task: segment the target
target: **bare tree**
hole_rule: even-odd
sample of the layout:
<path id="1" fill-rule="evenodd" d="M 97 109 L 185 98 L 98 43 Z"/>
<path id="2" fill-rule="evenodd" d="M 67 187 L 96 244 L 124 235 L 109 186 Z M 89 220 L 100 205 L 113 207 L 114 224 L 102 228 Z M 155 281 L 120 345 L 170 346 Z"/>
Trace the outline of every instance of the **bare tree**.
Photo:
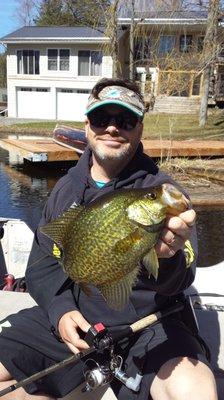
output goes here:
<path id="1" fill-rule="evenodd" d="M 117 14 L 120 1 L 119 0 L 115 0 L 111 5 L 105 14 L 105 21 L 106 29 L 105 33 L 109 38 L 110 39 L 109 46 L 107 45 L 109 52 L 112 57 L 113 61 L 113 77 L 117 77 L 121 74 L 121 70 L 118 53 L 118 27 Z"/>
<path id="2" fill-rule="evenodd" d="M 16 0 L 17 5 L 16 10 L 16 12 L 14 16 L 17 20 L 20 25 L 24 26 L 29 26 L 34 25 L 34 19 L 37 9 L 38 5 L 38 1 L 32 0 Z"/>
<path id="3" fill-rule="evenodd" d="M 217 54 L 217 31 L 219 8 L 220 4 L 219 0 L 210 0 L 208 14 L 208 19 L 206 33 L 204 41 L 203 54 L 203 63 L 204 77 L 203 82 L 201 103 L 199 117 L 199 126 L 204 128 L 207 118 L 207 111 L 209 92 L 210 80 L 211 66 L 214 61 Z"/>
<path id="4" fill-rule="evenodd" d="M 131 0 L 131 20 L 129 36 L 129 47 L 130 45 L 129 54 L 129 79 L 132 80 L 134 79 L 134 36 L 135 24 L 134 20 L 135 14 L 135 0 Z"/>
<path id="5" fill-rule="evenodd" d="M 82 25 L 91 27 L 99 31 L 109 38 L 109 40 L 103 47 L 104 51 L 108 54 L 110 54 L 113 60 L 113 76 L 116 77 L 120 75 L 121 71 L 118 53 L 118 21 L 117 16 L 118 10 L 120 6 L 120 0 L 116 0 L 112 1 L 108 0 L 64 0 L 64 3 L 70 11 L 75 21 Z"/>

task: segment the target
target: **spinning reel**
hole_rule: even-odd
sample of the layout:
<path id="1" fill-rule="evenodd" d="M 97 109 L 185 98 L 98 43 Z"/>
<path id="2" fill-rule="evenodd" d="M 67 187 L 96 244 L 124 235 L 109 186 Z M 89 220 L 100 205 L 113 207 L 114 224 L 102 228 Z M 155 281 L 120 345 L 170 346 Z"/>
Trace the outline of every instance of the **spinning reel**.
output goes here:
<path id="1" fill-rule="evenodd" d="M 0 391 L 0 397 L 12 392 L 20 387 L 24 387 L 30 383 L 72 363 L 76 363 L 85 358 L 83 371 L 86 383 L 82 391 L 91 391 L 99 387 L 101 387 L 109 383 L 115 378 L 124 384 L 128 388 L 135 392 L 139 390 L 141 382 L 143 376 L 138 372 L 135 377 L 129 377 L 122 369 L 123 360 L 121 356 L 114 353 L 114 344 L 120 340 L 129 337 L 138 332 L 155 323 L 162 318 L 173 313 L 183 310 L 185 306 L 184 302 L 180 301 L 176 301 L 174 305 L 166 309 L 147 316 L 124 328 L 117 331 L 108 331 L 101 322 L 90 327 L 84 339 L 88 343 L 89 348 L 77 354 L 75 354 L 58 363 L 16 383 Z M 91 357 L 92 358 L 87 358 L 91 354 L 96 353 L 97 355 L 102 354 L 102 361 L 97 361 Z"/>

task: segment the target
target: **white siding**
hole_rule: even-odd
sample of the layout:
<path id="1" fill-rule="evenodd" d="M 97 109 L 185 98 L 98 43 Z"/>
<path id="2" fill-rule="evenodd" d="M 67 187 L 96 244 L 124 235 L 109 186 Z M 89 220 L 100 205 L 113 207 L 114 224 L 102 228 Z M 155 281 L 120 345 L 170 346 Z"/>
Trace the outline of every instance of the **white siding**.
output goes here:
<path id="1" fill-rule="evenodd" d="M 66 111 L 61 111 L 62 109 L 57 110 L 57 89 L 64 88 L 77 90 L 78 89 L 91 90 L 95 83 L 104 76 L 107 77 L 112 77 L 112 58 L 109 56 L 103 56 L 102 67 L 102 76 L 78 76 L 78 50 L 102 50 L 102 46 L 94 44 L 85 45 L 77 44 L 51 45 L 26 44 L 22 45 L 8 45 L 7 67 L 8 81 L 8 115 L 11 117 L 18 117 L 18 110 L 20 115 L 25 115 L 28 111 L 23 109 L 26 105 L 20 102 L 20 97 L 17 99 L 17 88 L 22 87 L 44 88 L 48 87 L 50 89 L 49 102 L 45 119 L 57 119 L 57 111 L 63 112 L 66 116 Z M 17 74 L 17 50 L 22 50 L 25 49 L 32 49 L 40 51 L 40 75 L 27 75 Z M 47 48 L 70 48 L 70 71 L 48 71 L 47 66 Z M 35 106 L 28 112 L 33 116 L 28 118 L 41 118 L 38 114 L 36 103 L 38 96 L 32 96 L 32 92 L 30 92 L 30 101 L 36 97 L 34 104 Z M 70 103 L 68 99 L 64 104 L 64 108 L 65 110 L 70 108 Z M 83 120 L 83 111 L 81 105 L 80 108 L 79 120 Z M 83 102 L 84 95 L 80 93 L 80 98 L 82 104 Z"/>

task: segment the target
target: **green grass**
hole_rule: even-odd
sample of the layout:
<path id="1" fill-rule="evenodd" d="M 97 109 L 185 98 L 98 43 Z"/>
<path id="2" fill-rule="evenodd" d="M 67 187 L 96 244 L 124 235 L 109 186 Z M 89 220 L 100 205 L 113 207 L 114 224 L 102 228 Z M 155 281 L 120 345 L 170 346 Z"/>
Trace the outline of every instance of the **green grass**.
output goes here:
<path id="1" fill-rule="evenodd" d="M 195 139 L 206 140 L 204 139 L 219 140 L 224 140 L 224 111 L 220 110 L 209 110 L 208 119 L 205 128 L 200 128 L 198 121 L 198 116 L 194 115 L 172 114 L 150 114 L 146 115 L 144 123 L 144 129 L 143 138 L 148 139 L 170 139 L 174 140 Z"/>
<path id="2" fill-rule="evenodd" d="M 198 116 L 194 115 L 166 114 L 146 114 L 144 121 L 144 127 L 143 138 L 148 139 L 170 139 L 175 140 L 194 139 L 207 140 L 205 139 L 218 140 L 224 140 L 224 110 L 210 109 L 208 119 L 205 128 L 199 128 L 198 120 Z M 84 128 L 84 122 L 51 121 L 42 122 L 23 123 L 7 126 L 0 126 L 0 137 L 3 133 L 39 134 L 49 136 L 51 135 L 56 124 L 56 123 L 78 128 Z"/>
<path id="3" fill-rule="evenodd" d="M 51 135 L 57 123 L 58 124 L 63 125 L 70 126 L 74 128 L 84 128 L 84 123 L 82 122 L 58 121 L 41 121 L 39 122 L 20 123 L 7 126 L 0 126 L 0 135 L 1 137 L 1 132 L 4 133 L 8 133 L 29 134 L 37 134 L 44 135 L 48 136 Z"/>

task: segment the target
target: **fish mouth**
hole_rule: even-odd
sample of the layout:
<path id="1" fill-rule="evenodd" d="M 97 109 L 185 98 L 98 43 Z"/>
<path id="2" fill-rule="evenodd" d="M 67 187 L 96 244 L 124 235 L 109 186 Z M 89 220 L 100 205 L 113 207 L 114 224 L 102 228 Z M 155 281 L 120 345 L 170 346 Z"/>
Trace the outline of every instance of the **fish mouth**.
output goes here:
<path id="1" fill-rule="evenodd" d="M 171 184 L 167 183 L 166 183 L 162 185 L 162 200 L 163 204 L 167 206 L 167 212 L 172 215 L 178 215 L 178 214 L 187 210 L 190 208 L 190 202 L 181 191 Z"/>

